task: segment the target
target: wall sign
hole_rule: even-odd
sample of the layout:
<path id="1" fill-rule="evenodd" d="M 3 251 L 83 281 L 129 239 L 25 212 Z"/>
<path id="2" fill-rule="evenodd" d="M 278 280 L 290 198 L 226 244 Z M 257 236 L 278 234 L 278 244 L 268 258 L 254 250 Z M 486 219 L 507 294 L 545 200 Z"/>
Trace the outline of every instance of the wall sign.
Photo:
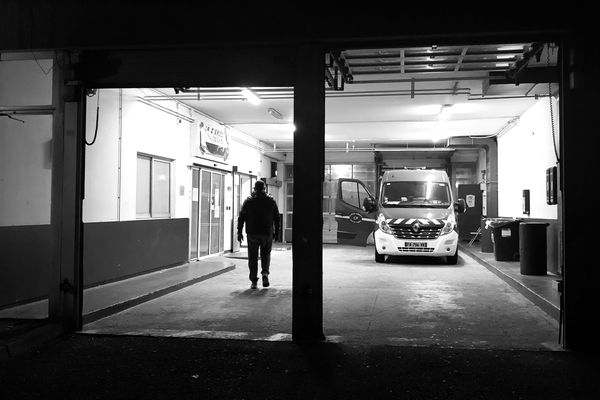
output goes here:
<path id="1" fill-rule="evenodd" d="M 227 134 L 225 129 L 220 127 L 216 127 L 200 120 L 198 129 L 199 137 L 199 150 L 203 156 L 207 155 L 219 157 L 223 160 L 227 160 L 229 153 L 229 144 Z"/>
<path id="2" fill-rule="evenodd" d="M 470 194 L 466 195 L 466 201 L 467 207 L 471 208 L 475 207 L 475 197 L 473 194 Z"/>

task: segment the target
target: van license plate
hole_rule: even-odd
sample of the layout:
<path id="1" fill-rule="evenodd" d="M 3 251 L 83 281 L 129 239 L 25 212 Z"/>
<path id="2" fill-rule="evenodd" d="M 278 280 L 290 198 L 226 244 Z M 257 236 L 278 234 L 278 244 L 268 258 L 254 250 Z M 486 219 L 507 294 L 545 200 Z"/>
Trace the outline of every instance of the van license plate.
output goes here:
<path id="1" fill-rule="evenodd" d="M 405 247 L 413 247 L 422 248 L 427 247 L 427 242 L 405 242 Z"/>

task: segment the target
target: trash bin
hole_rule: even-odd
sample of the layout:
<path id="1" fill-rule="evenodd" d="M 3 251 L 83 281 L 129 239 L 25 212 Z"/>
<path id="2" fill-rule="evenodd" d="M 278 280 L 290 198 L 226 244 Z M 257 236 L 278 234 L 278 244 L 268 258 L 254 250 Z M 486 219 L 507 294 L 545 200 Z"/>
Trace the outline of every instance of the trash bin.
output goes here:
<path id="1" fill-rule="evenodd" d="M 498 218 L 490 221 L 490 225 L 492 228 L 492 238 L 494 245 L 494 249 L 495 259 L 498 261 L 519 261 L 519 225 L 522 220 L 514 219 L 504 219 Z"/>
<path id="2" fill-rule="evenodd" d="M 547 252 L 546 231 L 549 224 L 544 222 L 522 222 L 519 227 L 519 241 L 520 263 L 520 273 L 524 275 L 547 275 Z"/>
<path id="3" fill-rule="evenodd" d="M 481 251 L 485 253 L 494 253 L 494 248 L 491 237 L 492 235 L 492 229 L 490 225 L 491 219 L 486 218 L 482 218 L 480 228 L 480 239 Z"/>

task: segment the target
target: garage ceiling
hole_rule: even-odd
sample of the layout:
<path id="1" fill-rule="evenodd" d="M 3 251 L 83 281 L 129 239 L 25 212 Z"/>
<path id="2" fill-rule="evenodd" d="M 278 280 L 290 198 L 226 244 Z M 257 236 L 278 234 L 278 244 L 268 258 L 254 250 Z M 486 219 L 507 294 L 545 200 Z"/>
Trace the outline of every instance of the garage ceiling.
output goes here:
<path id="1" fill-rule="evenodd" d="M 374 147 L 444 147 L 448 137 L 494 136 L 506 129 L 537 101 L 548 101 L 548 93 L 558 95 L 557 46 L 545 43 L 508 43 L 500 44 L 461 46 L 437 46 L 405 48 L 349 49 L 331 51 L 324 60 L 326 100 L 326 148 L 341 148 L 370 149 Z M 248 88 L 262 100 L 255 105 L 245 99 L 240 88 L 196 88 L 162 89 L 160 94 L 147 96 L 147 100 L 155 102 L 174 98 L 209 116 L 281 150 L 291 149 L 293 145 L 293 87 L 274 88 L 253 87 Z M 448 116 L 440 115 L 442 109 L 451 112 Z"/>

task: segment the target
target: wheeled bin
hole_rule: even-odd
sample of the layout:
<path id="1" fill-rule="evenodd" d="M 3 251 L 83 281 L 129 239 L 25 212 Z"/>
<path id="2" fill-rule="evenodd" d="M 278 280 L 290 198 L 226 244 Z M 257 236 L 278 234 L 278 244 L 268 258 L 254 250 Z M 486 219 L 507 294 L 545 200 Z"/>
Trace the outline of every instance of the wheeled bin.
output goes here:
<path id="1" fill-rule="evenodd" d="M 492 238 L 494 245 L 494 253 L 496 261 L 519 261 L 519 225 L 522 220 L 514 219 L 505 219 L 497 218 L 490 222 L 490 226 L 492 227 Z"/>
<path id="2" fill-rule="evenodd" d="M 547 252 L 546 231 L 549 224 L 544 222 L 524 222 L 519 225 L 519 242 L 520 264 L 520 273 L 524 275 L 547 275 Z"/>

